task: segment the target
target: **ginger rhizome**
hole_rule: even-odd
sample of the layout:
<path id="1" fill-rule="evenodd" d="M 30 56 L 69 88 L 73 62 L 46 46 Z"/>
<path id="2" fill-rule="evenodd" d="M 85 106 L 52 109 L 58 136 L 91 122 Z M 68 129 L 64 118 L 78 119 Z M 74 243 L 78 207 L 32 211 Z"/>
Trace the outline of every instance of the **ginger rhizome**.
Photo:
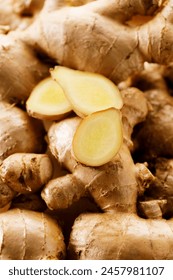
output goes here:
<path id="1" fill-rule="evenodd" d="M 130 1 L 82 0 L 35 0 L 23 1 L 8 0 L 0 2 L 0 68 L 0 127 L 0 255 L 0 259 L 63 259 L 67 250 L 67 259 L 173 259 L 172 250 L 173 245 L 172 198 L 172 138 L 173 48 L 173 31 L 172 24 L 173 0 L 153 1 Z M 99 129 L 97 116 L 104 125 Z"/>
<path id="2" fill-rule="evenodd" d="M 0 112 L 1 110 L 0 119 L 0 139 L 1 143 L 0 148 L 0 163 L 4 159 L 10 155 L 19 152 L 30 153 L 41 153 L 44 148 L 45 141 L 43 137 L 45 133 L 43 125 L 39 120 L 35 120 L 29 117 L 26 112 L 19 108 L 6 102 L 0 102 Z"/>
<path id="3" fill-rule="evenodd" d="M 0 37 L 1 62 L 3 66 L 3 71 L 0 71 L 1 89 L 0 94 L 3 98 L 20 100 L 28 97 L 32 89 L 41 79 L 47 75 L 51 62 L 69 67 L 69 68 L 98 73 L 102 74 L 117 83 L 124 80 L 129 76 L 143 69 L 143 65 L 144 61 L 168 64 L 173 61 L 172 53 L 172 0 L 159 2 L 141 0 L 139 3 L 134 0 L 131 1 L 131 5 L 127 2 L 122 2 L 102 0 L 96 1 L 83 1 L 84 5 L 79 6 L 71 5 L 64 0 L 46 0 L 43 7 L 36 17 L 32 17 L 33 20 L 24 29 L 17 28 L 6 35 L 2 34 Z M 137 15 L 143 19 L 145 24 L 139 24 L 135 25 L 135 16 Z M 5 80 L 8 75 L 8 82 Z M 20 81 L 16 77 L 20 77 Z"/>
<path id="4" fill-rule="evenodd" d="M 53 173 L 51 160 L 49 159 L 48 155 L 44 154 L 17 153 L 15 153 L 5 159 L 0 167 L 0 174 L 1 180 L 9 186 L 13 190 L 19 193 L 28 193 L 32 192 L 33 193 L 37 191 L 45 184 L 51 179 Z"/>
<path id="5" fill-rule="evenodd" d="M 129 141 L 125 137 L 124 142 L 117 155 L 109 162 L 99 167 L 92 167 L 80 164 L 75 158 L 72 152 L 72 144 L 74 135 L 81 121 L 80 117 L 72 117 L 74 118 L 69 118 L 54 124 L 50 128 L 48 133 L 49 145 L 50 149 L 54 156 L 58 159 L 59 163 L 69 170 L 71 174 L 59 178 L 59 184 L 57 177 L 56 183 L 51 186 L 51 180 L 42 191 L 42 196 L 48 205 L 52 208 L 52 203 L 56 205 L 57 209 L 59 202 L 62 206 L 60 199 L 62 194 L 63 199 L 66 200 L 66 205 L 79 199 L 79 196 L 84 194 L 86 190 L 90 192 L 99 206 L 104 210 L 110 211 L 117 208 L 127 209 L 130 211 L 135 208 L 134 201 L 134 197 L 136 201 L 137 188 L 136 175 L 136 168 L 130 155 L 130 152 L 128 148 Z M 139 90 L 131 89 L 132 95 L 128 94 L 128 99 L 124 95 L 125 104 L 132 102 L 133 96 L 137 99 L 140 97 L 141 103 L 137 103 L 135 110 L 138 110 L 138 114 L 134 115 L 133 120 L 128 118 L 128 114 L 131 114 L 130 106 L 126 105 L 126 109 L 123 117 L 124 123 L 124 135 L 130 135 L 130 131 L 129 126 L 136 124 L 140 121 L 144 120 L 148 111 L 146 99 Z M 66 190 L 70 184 L 71 179 L 74 182 L 69 189 L 69 194 Z M 121 196 L 122 202 L 118 194 L 121 191 L 125 194 Z M 49 191 L 49 186 L 53 190 L 54 196 Z M 75 195 L 76 189 L 78 189 L 77 196 Z M 63 137 L 65 131 L 67 137 Z M 130 176 L 125 176 L 126 172 Z M 123 189 L 123 184 L 127 187 Z M 128 119 L 130 123 L 127 126 Z M 132 166 L 131 172 L 130 170 L 130 166 Z M 124 195 L 128 192 L 128 196 Z M 75 186 L 79 184 L 78 188 Z M 140 172 L 140 178 L 142 172 Z M 57 190 L 57 196 L 56 193 L 56 188 Z"/>
<path id="6" fill-rule="evenodd" d="M 40 213 L 32 211 L 16 209 L 12 209 L 0 215 L 0 246 L 1 250 L 0 259 L 3 260 L 40 260 L 63 259 L 65 255 L 65 246 L 61 230 L 56 221 L 44 213 Z"/>

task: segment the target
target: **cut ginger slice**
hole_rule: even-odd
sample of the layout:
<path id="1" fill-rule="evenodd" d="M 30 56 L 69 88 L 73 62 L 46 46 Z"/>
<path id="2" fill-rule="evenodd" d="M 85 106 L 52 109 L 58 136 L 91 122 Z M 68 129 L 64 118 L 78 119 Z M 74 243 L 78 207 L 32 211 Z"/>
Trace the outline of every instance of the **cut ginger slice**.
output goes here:
<path id="1" fill-rule="evenodd" d="M 26 103 L 26 106 L 28 114 L 33 117 L 44 120 L 59 120 L 65 117 L 72 109 L 71 105 L 65 95 L 63 90 L 60 85 L 59 85 L 50 77 L 48 77 L 40 82 L 33 90 Z"/>
<path id="2" fill-rule="evenodd" d="M 114 108 L 112 108 L 102 111 L 96 112 L 88 116 L 81 121 L 74 135 L 72 146 L 74 155 L 79 162 L 88 166 L 100 166 L 108 162 L 116 155 L 120 148 L 122 143 L 123 137 L 120 111 Z"/>
<path id="3" fill-rule="evenodd" d="M 117 109 L 121 109 L 123 105 L 122 97 L 116 85 L 111 81 L 107 78 L 99 74 L 70 69 L 66 67 L 60 66 L 56 66 L 51 72 L 53 79 L 57 81 L 61 86 L 64 90 L 64 92 L 71 104 L 75 113 L 81 117 L 88 115 L 94 112 L 104 110 L 113 107 Z"/>

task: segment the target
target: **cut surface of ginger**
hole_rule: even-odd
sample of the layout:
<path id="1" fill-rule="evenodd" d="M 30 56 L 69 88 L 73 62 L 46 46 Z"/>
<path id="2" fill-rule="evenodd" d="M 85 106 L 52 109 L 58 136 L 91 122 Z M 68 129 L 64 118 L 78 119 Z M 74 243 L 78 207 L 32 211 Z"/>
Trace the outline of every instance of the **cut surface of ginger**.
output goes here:
<path id="1" fill-rule="evenodd" d="M 56 66 L 51 72 L 53 79 L 59 83 L 64 90 L 66 96 L 70 102 L 72 106 L 74 111 L 81 117 L 83 117 L 92 113 L 103 110 L 113 107 L 117 109 L 121 109 L 123 105 L 122 97 L 116 85 L 111 81 L 105 77 L 99 74 L 70 69 L 66 67 L 60 66 Z"/>
<path id="2" fill-rule="evenodd" d="M 33 117 L 44 120 L 59 120 L 67 115 L 72 109 L 71 105 L 65 95 L 63 90 L 60 85 L 55 82 L 51 77 L 48 77 L 40 82 L 33 90 L 31 94 L 26 103 L 27 113 Z"/>
<path id="3" fill-rule="evenodd" d="M 74 136 L 72 146 L 74 155 L 78 161 L 88 166 L 100 166 L 108 162 L 116 155 L 120 148 L 122 143 L 123 137 L 122 131 L 121 116 L 120 111 L 114 108 L 111 108 L 106 110 L 93 113 L 82 120 L 77 129 Z"/>

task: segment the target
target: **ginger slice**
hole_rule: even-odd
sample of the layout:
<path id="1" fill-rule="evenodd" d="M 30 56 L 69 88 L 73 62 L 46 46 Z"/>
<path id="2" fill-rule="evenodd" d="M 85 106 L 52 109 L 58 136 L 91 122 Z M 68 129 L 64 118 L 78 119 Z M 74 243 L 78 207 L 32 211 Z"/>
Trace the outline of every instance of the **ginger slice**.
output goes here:
<path id="1" fill-rule="evenodd" d="M 72 146 L 74 155 L 78 161 L 86 165 L 91 166 L 100 166 L 110 161 L 116 155 L 120 148 L 122 143 L 123 138 L 121 120 L 121 116 L 120 111 L 114 108 L 111 108 L 106 110 L 93 113 L 82 120 L 77 129 L 74 135 Z"/>
<path id="2" fill-rule="evenodd" d="M 88 115 L 94 112 L 104 110 L 112 107 L 117 109 L 121 109 L 123 105 L 122 97 L 116 85 L 111 81 L 105 77 L 99 74 L 70 69 L 66 67 L 60 66 L 56 66 L 51 72 L 53 79 L 57 81 L 61 86 L 64 90 L 66 96 L 72 105 L 74 111 L 81 117 Z"/>
<path id="3" fill-rule="evenodd" d="M 40 82 L 33 90 L 31 94 L 26 103 L 26 106 L 28 114 L 33 117 L 44 120 L 59 120 L 65 117 L 72 109 L 71 105 L 65 96 L 63 90 L 60 85 L 59 85 L 50 77 L 48 77 Z"/>

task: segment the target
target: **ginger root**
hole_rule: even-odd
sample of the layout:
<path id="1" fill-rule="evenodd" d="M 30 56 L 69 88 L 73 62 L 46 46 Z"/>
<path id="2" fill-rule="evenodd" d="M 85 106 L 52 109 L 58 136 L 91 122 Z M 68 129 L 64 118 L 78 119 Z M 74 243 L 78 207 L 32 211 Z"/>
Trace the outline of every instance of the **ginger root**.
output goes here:
<path id="1" fill-rule="evenodd" d="M 56 260 L 64 258 L 65 254 L 65 246 L 61 230 L 56 221 L 49 216 L 43 213 L 39 213 L 34 211 L 25 210 L 21 210 L 16 208 L 0 214 L 0 255 L 0 260 L 47 260 L 52 259 Z"/>
<path id="2" fill-rule="evenodd" d="M 0 127 L 0 173 L 0 239 L 0 259 L 65 259 L 65 248 L 62 231 L 54 220 L 41 211 L 47 212 L 58 220 L 59 212 L 61 222 L 68 246 L 68 259 L 173 259 L 172 250 L 173 246 L 172 195 L 172 110 L 172 74 L 171 67 L 165 71 L 166 66 L 159 66 L 159 72 L 155 66 L 151 70 L 147 62 L 167 65 L 173 62 L 173 31 L 172 24 L 173 0 L 156 1 L 152 0 L 130 1 L 51 0 L 39 1 L 35 0 L 23 1 L 0 1 L 0 85 Z M 123 129 L 123 142 L 112 156 L 98 164 L 84 161 L 79 157 L 86 156 L 86 147 L 79 149 L 80 127 L 80 123 L 85 124 L 88 118 L 93 120 L 93 115 L 100 114 L 100 108 L 90 108 L 86 111 L 81 109 L 85 90 L 76 92 L 76 88 L 81 86 L 79 79 L 88 72 L 87 77 L 82 83 L 88 90 L 91 80 L 95 81 L 96 88 L 102 96 L 105 104 L 105 89 L 101 91 L 96 81 L 88 78 L 104 76 L 104 81 L 110 80 L 108 84 L 117 83 L 123 97 L 124 107 L 117 88 L 113 86 L 118 96 L 118 110 L 121 109 Z M 55 113 L 51 111 L 53 104 L 45 109 L 36 92 L 38 99 L 31 101 L 33 91 L 40 81 L 50 76 L 50 69 L 57 65 L 59 81 L 71 103 L 71 108 L 80 116 L 69 115 L 69 117 L 52 124 L 46 136 L 44 128 L 49 126 L 44 119 L 57 120 L 67 114 L 59 111 Z M 52 176 L 50 160 L 46 160 L 45 177 L 39 174 L 39 161 L 34 170 L 33 180 L 28 179 L 31 170 L 31 158 L 26 160 L 33 153 L 42 158 L 46 150 L 45 139 L 47 140 L 50 151 L 55 157 L 55 166 L 62 167 L 63 171 L 60 177 L 55 171 Z M 72 208 L 85 198 L 94 201 L 95 209 L 93 214 L 84 213 L 75 220 L 70 220 L 70 227 L 66 226 L 69 219 L 63 218 L 63 214 L 69 215 Z M 26 178 L 20 177 L 20 171 L 11 166 L 16 153 L 25 158 L 26 171 L 20 167 L 22 174 L 27 174 Z M 158 156 L 171 169 L 162 168 L 157 161 Z M 117 106 L 111 101 L 106 109 L 106 113 L 116 109 L 108 109 Z M 76 217 L 82 212 L 88 211 L 86 206 L 76 213 Z M 6 174 L 2 172 L 8 161 L 9 168 Z M 79 103 L 79 107 L 74 106 L 73 97 Z M 67 74 L 59 79 L 62 69 Z M 43 119 L 45 124 L 40 120 L 33 119 L 31 116 Z M 15 201 L 20 209 L 8 209 L 15 207 Z M 12 175 L 16 176 L 17 180 L 12 182 Z M 36 211 L 23 210 L 25 207 Z M 28 195 L 26 188 L 32 189 Z M 32 200 L 39 204 L 33 206 Z M 113 88 L 106 85 L 106 90 Z M 29 109 L 29 99 L 32 105 Z M 26 113 L 26 107 L 31 117 Z M 104 138 L 106 144 L 109 138 Z M 115 130 L 112 134 L 114 140 Z"/>
<path id="3" fill-rule="evenodd" d="M 10 155 L 19 152 L 30 153 L 41 152 L 44 148 L 45 143 L 43 137 L 45 132 L 44 131 L 43 125 L 40 121 L 32 119 L 28 116 L 26 112 L 20 109 L 15 106 L 5 102 L 0 102 L 0 144 L 0 163 L 6 158 Z"/>
<path id="4" fill-rule="evenodd" d="M 78 217 L 75 222 L 72 231 L 69 246 L 69 254 L 72 259 L 89 260 L 172 260 L 173 258 L 172 248 L 173 244 L 173 236 L 172 232 L 173 228 L 173 218 L 167 221 L 163 219 L 157 220 L 153 219 L 147 220 L 140 218 L 135 214 L 131 213 L 117 213 L 111 214 L 107 213 L 99 214 L 91 214 L 83 214 Z"/>
<path id="5" fill-rule="evenodd" d="M 33 193 L 38 191 L 45 184 L 51 179 L 53 173 L 52 166 L 51 162 L 47 154 L 42 154 L 19 153 L 18 153 L 15 153 L 6 158 L 3 162 L 0 167 L 0 176 L 2 181 L 6 184 L 13 190 L 19 193 Z"/>
<path id="6" fill-rule="evenodd" d="M 17 29 L 7 35 L 1 35 L 0 40 L 1 62 L 4 70 L 0 72 L 1 89 L 0 95 L 8 100 L 15 98 L 17 100 L 26 100 L 34 86 L 43 78 L 48 75 L 48 70 L 53 60 L 53 65 L 57 64 L 79 70 L 99 73 L 117 83 L 142 70 L 144 61 L 168 64 L 173 61 L 172 50 L 172 40 L 173 36 L 172 32 L 172 0 L 160 2 L 152 0 L 148 1 L 142 0 L 138 2 L 131 0 L 131 4 L 123 1 L 119 2 L 112 0 L 108 1 L 106 0 L 92 1 L 88 3 L 83 2 L 81 6 L 70 6 L 66 0 L 46 0 L 42 10 L 28 27 L 20 31 Z M 128 23 L 136 15 L 148 18 L 145 24 L 137 26 L 129 26 Z M 20 81 L 16 77 L 20 77 Z"/>
<path id="7" fill-rule="evenodd" d="M 61 178 L 57 178 L 53 188 L 49 182 L 42 191 L 42 196 L 47 204 L 52 209 L 54 204 L 58 210 L 58 205 L 62 208 L 61 197 L 64 199 L 67 206 L 75 201 L 85 194 L 86 190 L 90 193 L 100 208 L 105 211 L 116 211 L 116 209 L 120 209 L 123 211 L 134 212 L 137 193 L 137 188 L 138 184 L 137 180 L 138 174 L 138 169 L 134 164 L 127 145 L 130 142 L 124 138 L 124 143 L 115 157 L 107 163 L 98 167 L 93 167 L 84 165 L 79 162 L 77 162 L 72 152 L 72 144 L 74 135 L 81 121 L 80 117 L 75 117 L 71 118 L 68 118 L 52 125 L 48 132 L 49 147 L 53 155 L 58 159 L 59 163 L 67 169 L 72 174 L 68 175 L 68 180 Z M 128 119 L 128 114 L 132 114 L 130 110 L 124 110 L 123 125 L 124 134 L 128 137 L 130 129 L 129 128 L 130 125 L 136 125 L 138 121 L 144 119 L 144 107 L 146 115 L 148 111 L 146 101 L 146 100 L 140 91 L 132 89 L 135 97 L 140 96 L 141 103 L 136 106 L 139 114 L 134 115 L 133 122 L 126 124 Z M 133 94 L 130 94 L 125 104 L 131 102 L 130 95 L 133 100 Z M 69 187 L 69 180 L 73 180 L 74 184 Z M 74 185 L 79 184 L 79 189 Z M 67 190 L 69 188 L 69 192 L 66 196 Z M 76 190 L 78 190 L 77 195 L 75 195 Z M 140 113 L 141 109 L 141 118 L 139 117 Z M 140 172 L 139 173 L 139 177 L 141 177 Z M 49 186 L 51 189 L 49 192 Z M 52 195 L 51 190 L 53 190 Z"/>
<path id="8" fill-rule="evenodd" d="M 160 2 L 151 0 L 149 1 L 142 0 L 138 2 L 134 0 L 130 2 L 123 1 L 105 0 L 93 1 L 77 7 L 69 6 L 65 0 L 59 1 L 46 1 L 43 11 L 34 23 L 23 34 L 23 38 L 29 45 L 42 51 L 61 65 L 74 69 L 98 73 L 102 74 L 117 83 L 124 80 L 131 75 L 142 70 L 144 61 L 168 64 L 173 61 L 172 50 L 172 40 L 173 36 L 172 29 L 172 0 Z M 128 21 L 133 19 L 136 14 L 147 18 L 147 22 L 139 26 L 128 26 Z"/>

